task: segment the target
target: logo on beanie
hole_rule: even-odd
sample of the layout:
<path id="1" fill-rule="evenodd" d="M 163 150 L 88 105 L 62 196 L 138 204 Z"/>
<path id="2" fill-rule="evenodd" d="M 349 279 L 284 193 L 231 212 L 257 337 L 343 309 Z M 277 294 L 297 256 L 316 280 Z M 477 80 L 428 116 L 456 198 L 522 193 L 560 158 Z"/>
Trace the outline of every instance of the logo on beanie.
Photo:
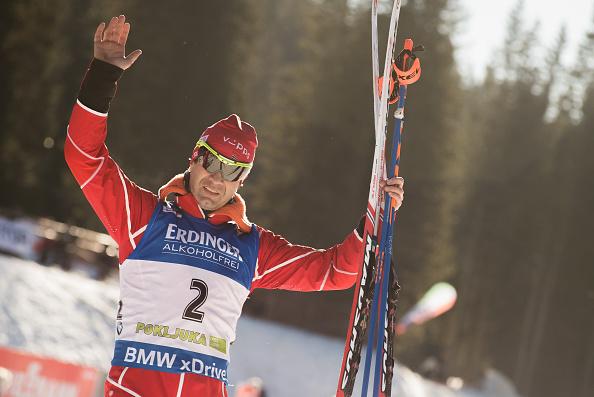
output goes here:
<path id="1" fill-rule="evenodd" d="M 248 160 L 249 162 L 251 153 L 239 142 L 236 140 L 223 136 L 223 141 L 231 146 L 245 156 Z M 237 161 L 236 153 L 231 156 L 233 160 Z"/>

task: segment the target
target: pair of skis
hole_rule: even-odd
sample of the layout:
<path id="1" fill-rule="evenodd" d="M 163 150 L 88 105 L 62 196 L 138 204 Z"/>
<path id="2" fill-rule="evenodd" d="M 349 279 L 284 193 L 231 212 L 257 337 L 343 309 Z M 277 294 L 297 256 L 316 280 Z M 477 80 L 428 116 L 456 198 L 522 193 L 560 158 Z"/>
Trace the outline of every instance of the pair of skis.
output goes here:
<path id="1" fill-rule="evenodd" d="M 336 397 L 348 397 L 352 396 L 357 373 L 360 365 L 362 346 L 366 330 L 368 330 L 368 340 L 361 395 L 366 397 L 368 392 L 374 341 L 377 339 L 373 396 L 390 396 L 393 371 L 393 340 L 395 332 L 395 315 L 398 286 L 395 272 L 391 264 L 393 226 L 397 209 L 394 199 L 386 200 L 386 196 L 381 191 L 379 185 L 380 178 L 386 179 L 398 176 L 404 104 L 407 85 L 416 81 L 420 75 L 420 64 L 413 51 L 422 50 L 422 46 L 414 49 L 412 40 L 406 40 L 404 49 L 394 61 L 394 48 L 401 5 L 401 0 L 395 0 L 391 16 L 383 75 L 379 75 L 377 24 L 378 0 L 372 0 L 372 55 L 375 134 L 376 141 L 364 232 L 364 248 L 361 253 L 359 270 Z M 386 168 L 385 155 L 387 118 L 389 103 L 398 103 L 395 113 L 396 120 L 390 165 Z"/>

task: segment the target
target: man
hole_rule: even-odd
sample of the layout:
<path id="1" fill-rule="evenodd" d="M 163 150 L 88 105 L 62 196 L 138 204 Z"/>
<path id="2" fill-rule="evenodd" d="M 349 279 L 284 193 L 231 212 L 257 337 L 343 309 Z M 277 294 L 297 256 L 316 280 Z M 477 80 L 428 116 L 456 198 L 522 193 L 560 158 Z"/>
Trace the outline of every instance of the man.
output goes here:
<path id="1" fill-rule="evenodd" d="M 325 251 L 294 245 L 269 231 L 250 223 L 245 216 L 245 204 L 236 191 L 247 177 L 254 162 L 257 138 L 255 129 L 234 114 L 204 130 L 193 151 L 189 166 L 185 173 L 175 177 L 155 195 L 133 184 L 110 157 L 104 142 L 109 105 L 115 94 L 117 79 L 140 57 L 139 49 L 125 57 L 125 45 L 130 29 L 122 15 L 99 25 L 94 38 L 94 58 L 85 76 L 70 121 L 65 149 L 66 159 L 81 188 L 108 231 L 119 245 L 120 275 L 120 299 L 116 322 L 116 341 L 112 366 L 105 385 L 105 396 L 227 396 L 226 387 L 230 345 L 235 338 L 236 325 L 247 295 L 256 288 L 278 288 L 302 291 L 346 289 L 355 283 L 362 240 L 355 230 L 342 243 Z M 403 179 L 395 178 L 381 185 L 400 205 L 403 198 Z"/>

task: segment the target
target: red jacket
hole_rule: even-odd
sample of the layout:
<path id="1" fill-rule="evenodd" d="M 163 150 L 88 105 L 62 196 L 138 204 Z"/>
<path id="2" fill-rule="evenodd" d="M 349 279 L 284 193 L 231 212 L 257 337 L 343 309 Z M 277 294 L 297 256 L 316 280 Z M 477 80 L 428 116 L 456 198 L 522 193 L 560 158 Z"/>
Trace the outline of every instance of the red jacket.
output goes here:
<path id="1" fill-rule="evenodd" d="M 94 84 L 83 82 L 80 96 L 71 116 L 65 148 L 66 160 L 82 190 L 109 233 L 119 245 L 120 264 L 131 254 L 141 239 L 159 199 L 157 195 L 138 186 L 130 181 L 110 156 L 104 142 L 107 131 L 107 108 L 103 105 L 95 105 L 95 100 L 103 88 L 98 88 L 97 80 L 105 86 L 112 85 L 115 94 L 115 80 L 104 73 L 97 73 L 89 79 L 93 65 L 98 63 L 95 59 L 85 79 L 94 80 Z M 268 230 L 255 226 L 260 235 L 257 265 L 251 286 L 252 291 L 257 288 L 280 289 L 307 291 L 347 289 L 355 283 L 358 267 L 359 254 L 363 241 L 355 230 L 342 243 L 326 250 L 321 250 L 292 244 Z M 195 374 L 171 374 L 133 368 L 113 367 L 106 383 L 106 396 L 128 395 L 192 395 L 227 395 L 222 382 Z M 191 194 L 177 199 L 181 209 L 196 217 L 204 218 L 204 214 Z M 102 68 L 116 68 L 103 63 Z M 103 109 L 93 111 L 90 106 Z M 181 389 L 183 394 L 175 394 Z"/>

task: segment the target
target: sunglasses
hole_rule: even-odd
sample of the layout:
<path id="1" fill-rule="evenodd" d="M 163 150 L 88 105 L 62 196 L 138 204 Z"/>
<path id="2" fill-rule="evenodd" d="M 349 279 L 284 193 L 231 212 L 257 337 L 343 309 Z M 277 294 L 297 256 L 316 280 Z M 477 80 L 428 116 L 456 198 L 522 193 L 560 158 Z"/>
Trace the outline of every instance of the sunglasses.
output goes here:
<path id="1" fill-rule="evenodd" d="M 196 157 L 201 166 L 210 173 L 213 174 L 220 171 L 223 179 L 229 182 L 234 182 L 241 179 L 245 179 L 248 175 L 252 167 L 252 164 L 239 162 L 226 158 L 218 153 L 204 141 L 199 140 L 196 145 L 194 150 L 198 148 L 198 153 Z"/>

